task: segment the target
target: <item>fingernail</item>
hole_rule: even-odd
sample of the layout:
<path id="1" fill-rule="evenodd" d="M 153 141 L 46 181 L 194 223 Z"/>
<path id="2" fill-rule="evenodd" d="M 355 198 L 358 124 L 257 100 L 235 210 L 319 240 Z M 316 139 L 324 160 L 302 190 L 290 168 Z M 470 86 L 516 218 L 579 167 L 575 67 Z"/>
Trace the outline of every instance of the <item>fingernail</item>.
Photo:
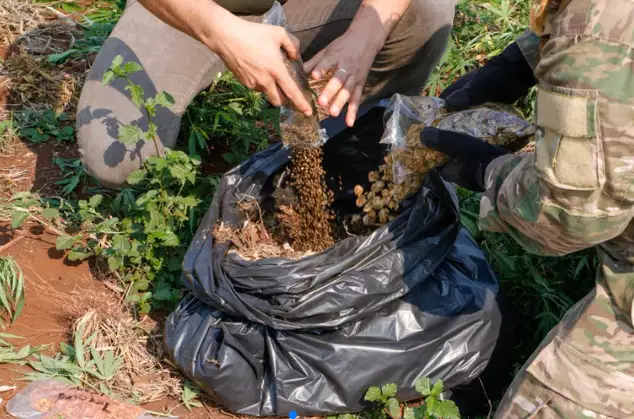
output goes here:
<path id="1" fill-rule="evenodd" d="M 322 74 L 321 73 L 320 71 L 314 71 L 312 75 L 314 79 L 318 80 L 320 79 Z"/>
<path id="2" fill-rule="evenodd" d="M 319 98 L 319 102 L 321 106 L 327 106 L 329 102 L 329 99 L 325 96 L 323 96 Z"/>
<path id="3" fill-rule="evenodd" d="M 337 117 L 339 115 L 340 111 L 339 107 L 335 105 L 336 106 L 332 106 L 331 111 L 332 116 Z"/>

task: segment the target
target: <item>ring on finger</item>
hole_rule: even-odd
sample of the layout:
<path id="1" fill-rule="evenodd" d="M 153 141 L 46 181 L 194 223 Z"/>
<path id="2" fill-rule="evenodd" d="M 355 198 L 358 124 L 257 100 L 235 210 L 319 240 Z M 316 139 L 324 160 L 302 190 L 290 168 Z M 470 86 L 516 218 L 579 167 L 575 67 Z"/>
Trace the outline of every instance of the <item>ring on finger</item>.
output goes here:
<path id="1" fill-rule="evenodd" d="M 349 77 L 350 74 L 345 69 L 341 68 L 340 68 L 336 70 L 338 71 L 336 72 L 340 72 L 342 73 L 347 77 Z"/>

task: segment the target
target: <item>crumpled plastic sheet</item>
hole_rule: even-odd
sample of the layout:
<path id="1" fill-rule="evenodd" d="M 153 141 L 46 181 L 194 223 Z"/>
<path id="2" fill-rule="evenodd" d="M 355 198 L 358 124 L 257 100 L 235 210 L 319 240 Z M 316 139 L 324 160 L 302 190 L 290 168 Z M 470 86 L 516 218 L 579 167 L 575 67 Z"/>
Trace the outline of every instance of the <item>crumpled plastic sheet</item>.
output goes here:
<path id="1" fill-rule="evenodd" d="M 80 390 L 55 380 L 44 379 L 35 381 L 19 392 L 9 401 L 6 407 L 7 412 L 16 418 L 41 419 L 52 419 L 65 418 L 72 419 L 87 418 L 94 419 L 105 418 L 122 419 L 124 414 L 132 414 L 136 411 L 143 410 L 134 405 L 128 405 L 130 409 L 126 412 L 119 410 L 117 412 L 113 411 L 115 403 L 121 409 L 127 409 L 126 404 L 118 401 L 105 402 L 104 408 L 101 405 L 107 397 L 101 395 L 97 401 L 93 393 Z M 86 399 L 74 406 L 72 413 L 68 412 L 68 404 L 71 400 L 70 393 L 71 391 L 75 398 L 82 397 Z M 139 413 L 133 419 L 155 419 L 158 417 L 147 413 Z M 160 416 L 169 419 L 177 419 L 177 417 Z M 104 416 L 95 416 L 101 414 Z"/>
<path id="2" fill-rule="evenodd" d="M 295 60 L 290 61 L 284 52 L 286 63 L 292 78 L 301 89 L 304 96 L 313 108 L 313 112 L 312 116 L 308 117 L 297 111 L 293 107 L 281 106 L 280 111 L 280 129 L 284 143 L 288 146 L 295 147 L 318 147 L 324 144 L 328 138 L 326 131 L 320 127 L 316 105 L 308 79 L 304 71 L 303 64 L 301 57 Z M 263 17 L 262 23 L 271 25 L 280 26 L 290 32 L 290 28 L 287 21 L 283 8 L 280 3 L 276 1 L 271 8 Z"/>
<path id="3" fill-rule="evenodd" d="M 483 139 L 503 136 L 508 138 L 527 139 L 535 134 L 536 127 L 512 111 L 510 107 L 497 104 L 486 104 L 476 108 L 453 112 L 446 112 L 444 100 L 434 97 L 412 97 L 396 94 L 391 99 L 387 107 L 385 114 L 386 127 L 381 142 L 389 146 L 390 152 L 407 149 L 406 141 L 408 132 L 413 125 L 433 126 L 439 129 L 454 131 L 466 134 Z M 410 172 L 398 162 L 398 159 L 394 159 L 393 170 L 393 178 L 395 183 L 400 184 Z"/>
<path id="4" fill-rule="evenodd" d="M 362 398 L 369 387 L 386 383 L 397 383 L 401 401 L 418 397 L 413 387 L 418 376 L 444 380 L 447 390 L 472 381 L 486 368 L 498 337 L 501 319 L 496 300 L 499 285 L 484 255 L 465 229 L 461 227 L 455 191 L 434 172 L 430 173 L 422 187 L 396 219 L 367 236 L 350 236 L 324 252 L 298 260 L 268 259 L 247 262 L 234 253 L 227 253 L 229 244 L 214 243 L 212 232 L 217 221 L 241 226 L 242 217 L 235 204 L 247 196 L 259 198 L 263 204 L 271 197 L 273 178 L 289 163 L 289 153 L 278 143 L 224 175 L 212 203 L 186 255 L 183 266 L 183 280 L 190 293 L 169 317 L 164 331 L 167 351 L 181 370 L 225 407 L 236 413 L 262 416 L 285 415 L 292 411 L 309 416 L 359 411 L 370 406 Z M 333 188 L 338 214 L 355 209 L 353 188 L 356 181 L 381 164 L 386 146 L 379 144 L 383 127 L 381 110 L 369 113 L 355 126 L 330 139 L 324 147 L 324 165 L 328 178 L 342 177 L 343 192 Z"/>

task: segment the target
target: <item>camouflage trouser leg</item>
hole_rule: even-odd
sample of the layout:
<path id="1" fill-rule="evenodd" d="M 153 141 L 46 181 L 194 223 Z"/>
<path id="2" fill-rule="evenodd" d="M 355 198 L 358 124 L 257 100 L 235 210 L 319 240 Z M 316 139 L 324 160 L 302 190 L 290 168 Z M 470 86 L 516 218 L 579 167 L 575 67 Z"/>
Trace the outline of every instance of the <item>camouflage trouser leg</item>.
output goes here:
<path id="1" fill-rule="evenodd" d="M 610 297 L 603 286 L 599 284 L 594 291 L 571 309 L 557 327 L 551 331 L 542 344 L 518 374 L 497 410 L 495 418 L 630 418 L 634 417 L 634 334 L 630 318 L 613 305 Z"/>

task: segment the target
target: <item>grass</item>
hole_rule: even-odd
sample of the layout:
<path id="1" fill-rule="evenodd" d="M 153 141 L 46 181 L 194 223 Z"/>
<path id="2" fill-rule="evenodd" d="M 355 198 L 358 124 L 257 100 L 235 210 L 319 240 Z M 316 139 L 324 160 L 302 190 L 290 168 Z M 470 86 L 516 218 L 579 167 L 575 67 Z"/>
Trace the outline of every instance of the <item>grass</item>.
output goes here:
<path id="1" fill-rule="evenodd" d="M 23 309 L 25 301 L 24 288 L 24 279 L 22 271 L 14 260 L 9 257 L 0 257 L 0 303 L 5 316 L 7 317 L 11 324 L 15 322 L 20 315 Z"/>

